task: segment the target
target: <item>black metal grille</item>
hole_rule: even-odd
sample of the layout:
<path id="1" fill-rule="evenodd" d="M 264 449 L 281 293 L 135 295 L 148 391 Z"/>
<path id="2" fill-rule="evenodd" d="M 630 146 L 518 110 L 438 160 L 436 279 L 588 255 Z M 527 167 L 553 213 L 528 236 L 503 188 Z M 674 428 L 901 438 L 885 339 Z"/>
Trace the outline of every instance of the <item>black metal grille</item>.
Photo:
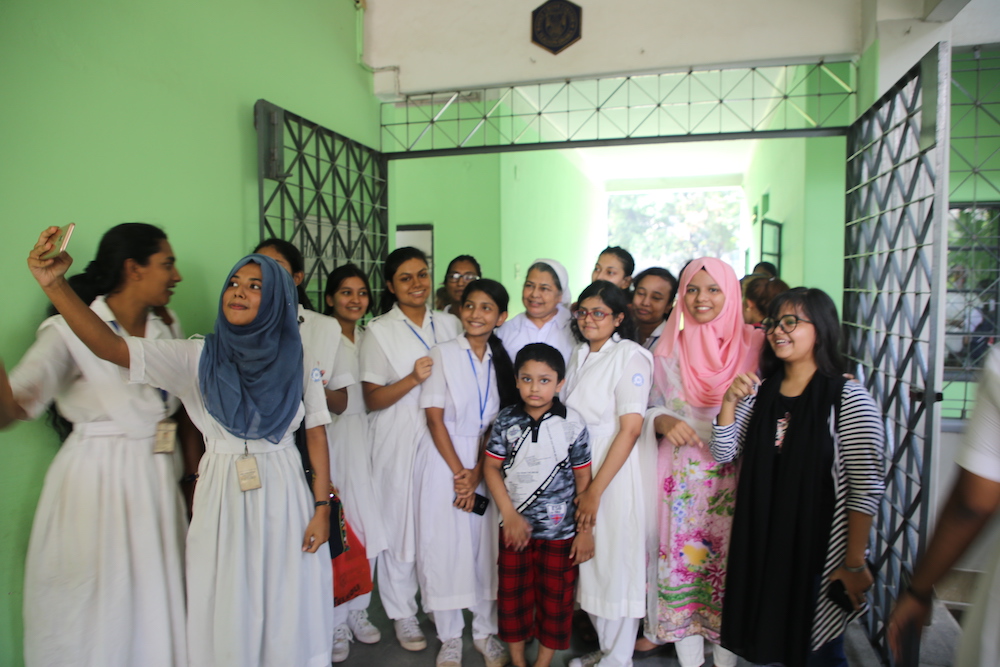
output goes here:
<path id="1" fill-rule="evenodd" d="M 255 121 L 258 137 L 260 238 L 277 237 L 293 242 L 305 256 L 305 287 L 315 306 L 322 312 L 326 278 L 333 269 L 352 261 L 367 274 L 374 294 L 382 289 L 381 267 L 388 253 L 387 161 L 381 153 L 263 100 L 255 104 Z"/>
<path id="2" fill-rule="evenodd" d="M 872 610 L 865 619 L 869 636 L 887 662 L 891 660 L 885 639 L 885 623 L 905 577 L 924 548 L 927 531 L 931 449 L 938 430 L 941 377 L 942 321 L 939 305 L 944 291 L 945 240 L 947 140 L 947 87 L 938 87 L 942 68 L 947 73 L 948 47 L 942 43 L 853 125 L 848 135 L 847 196 L 845 255 L 844 326 L 848 352 L 856 374 L 880 404 L 885 416 L 887 489 L 873 527 L 872 554 L 876 583 L 872 590 Z"/>

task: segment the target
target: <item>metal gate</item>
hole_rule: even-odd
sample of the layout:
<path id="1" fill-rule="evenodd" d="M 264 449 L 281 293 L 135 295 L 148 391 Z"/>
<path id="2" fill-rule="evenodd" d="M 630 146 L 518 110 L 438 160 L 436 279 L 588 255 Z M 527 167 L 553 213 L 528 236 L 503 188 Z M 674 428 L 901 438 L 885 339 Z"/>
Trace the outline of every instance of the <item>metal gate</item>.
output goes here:
<path id="1" fill-rule="evenodd" d="M 388 217 L 387 160 L 383 154 L 263 100 L 258 100 L 255 106 L 255 122 L 258 138 L 258 163 L 260 238 L 277 237 L 293 242 L 302 252 L 306 260 L 304 285 L 314 304 L 321 312 L 326 278 L 333 269 L 348 262 L 356 263 L 367 275 L 374 295 L 382 289 L 381 267 L 388 253 Z"/>
<path id="2" fill-rule="evenodd" d="M 871 558 L 876 581 L 872 591 L 872 609 L 865 619 L 869 636 L 889 665 L 892 659 L 884 636 L 890 610 L 927 539 L 929 489 L 933 450 L 940 433 L 939 403 L 942 384 L 947 215 L 948 140 L 950 85 L 950 46 L 941 42 L 851 127 L 848 138 L 844 311 L 843 317 L 848 354 L 854 365 L 854 372 L 883 408 L 887 439 L 885 457 L 887 489 L 873 527 Z"/>

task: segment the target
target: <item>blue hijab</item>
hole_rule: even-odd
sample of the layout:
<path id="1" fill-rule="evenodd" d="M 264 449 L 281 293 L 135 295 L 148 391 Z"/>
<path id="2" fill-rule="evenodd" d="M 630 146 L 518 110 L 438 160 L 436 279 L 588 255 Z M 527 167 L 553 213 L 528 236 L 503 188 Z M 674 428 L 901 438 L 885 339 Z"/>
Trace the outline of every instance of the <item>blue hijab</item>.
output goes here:
<path id="1" fill-rule="evenodd" d="M 227 277 L 220 301 L 215 331 L 206 337 L 199 367 L 199 384 L 208 413 L 233 435 L 248 440 L 264 439 L 275 444 L 279 443 L 296 415 L 303 396 L 303 353 L 297 318 L 297 292 L 291 276 L 274 259 L 258 254 L 251 254 L 238 261 Z M 239 269 L 251 262 L 260 265 L 262 273 L 261 299 L 257 317 L 249 324 L 237 327 L 225 319 L 223 299 L 230 280 Z"/>

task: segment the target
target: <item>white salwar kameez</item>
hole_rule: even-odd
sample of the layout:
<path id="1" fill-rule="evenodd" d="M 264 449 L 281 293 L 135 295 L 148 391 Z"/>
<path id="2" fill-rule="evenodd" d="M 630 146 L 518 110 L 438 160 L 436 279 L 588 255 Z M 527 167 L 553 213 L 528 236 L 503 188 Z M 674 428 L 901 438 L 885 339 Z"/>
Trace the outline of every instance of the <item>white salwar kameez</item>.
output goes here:
<path id="1" fill-rule="evenodd" d="M 641 438 L 602 495 L 594 529 L 595 556 L 580 566 L 578 598 L 581 607 L 593 616 L 602 649 L 607 653 L 598 664 L 602 667 L 631 666 L 631 657 L 639 621 L 646 613 L 646 563 L 647 501 L 644 489 L 643 460 L 651 460 L 650 456 L 643 456 Z M 653 362 L 650 353 L 633 341 L 619 340 L 614 336 L 597 352 L 590 352 L 588 342 L 578 346 L 571 357 L 566 380 L 561 396 L 565 404 L 579 412 L 587 422 L 594 468 L 593 475 L 597 476 L 619 429 L 619 417 L 628 414 L 646 414 Z"/>
<path id="2" fill-rule="evenodd" d="M 471 609 L 474 617 L 473 634 L 475 640 L 497 633 L 496 597 L 497 593 L 498 518 L 492 498 L 483 516 L 454 507 L 455 492 L 453 474 L 435 445 L 430 433 L 426 431 L 418 446 L 414 469 L 414 497 L 417 541 L 417 571 L 425 610 L 433 611 L 441 642 L 460 637 L 464 626 L 461 609 Z M 421 408 L 440 408 L 444 410 L 444 422 L 458 458 L 466 470 L 475 468 L 479 459 L 481 439 L 499 412 L 500 404 L 491 350 L 488 345 L 482 361 L 472 351 L 464 335 L 430 350 L 434 364 L 432 375 L 424 383 L 420 399 Z M 490 497 L 482 481 L 475 492 Z"/>
<path id="3" fill-rule="evenodd" d="M 172 454 L 153 454 L 156 423 L 176 412 L 180 401 L 150 386 L 127 386 L 117 366 L 94 356 L 69 328 L 60 315 L 42 322 L 37 340 L 9 376 L 15 399 L 31 419 L 37 418 L 53 400 L 74 429 L 58 451 L 47 472 L 36 510 L 26 559 L 24 593 L 24 663 L 30 667 L 57 667 L 75 665 L 178 667 L 186 664 L 183 536 L 188 522 L 178 484 L 182 472 L 179 450 Z M 179 325 L 168 326 L 152 312 L 147 319 L 145 335 L 150 339 L 169 339 L 180 335 Z M 128 337 L 101 296 L 90 307 L 120 335 Z"/>
<path id="4" fill-rule="evenodd" d="M 421 385 L 412 389 L 391 406 L 370 413 L 370 428 L 373 486 L 377 490 L 377 505 L 385 530 L 388 548 L 379 554 L 378 579 L 383 606 L 390 619 L 398 620 L 417 615 L 416 597 L 418 587 L 415 567 L 416 551 L 413 499 L 413 467 L 417 446 L 426 428 L 426 419 L 419 405 Z M 428 355 L 435 345 L 456 338 L 460 330 L 460 323 L 454 316 L 427 310 L 421 327 L 407 318 L 396 303 L 390 311 L 372 320 L 360 345 L 361 381 L 383 386 L 393 384 L 409 375 L 418 359 Z"/>
<path id="5" fill-rule="evenodd" d="M 148 341 L 129 339 L 130 381 L 156 385 L 180 397 L 192 420 L 204 435 L 206 451 L 200 462 L 193 515 L 187 541 L 188 651 L 190 667 L 325 667 L 329 665 L 333 631 L 332 573 L 329 549 L 324 543 L 315 554 L 302 551 L 304 532 L 314 513 L 314 496 L 305 479 L 301 457 L 295 445 L 294 434 L 304 417 L 307 428 L 328 424 L 329 418 L 319 376 L 309 359 L 304 359 L 303 404 L 278 445 L 264 440 L 245 440 L 230 433 L 207 412 L 199 384 L 198 372 L 204 341 Z M 241 492 L 235 463 L 246 452 L 255 456 L 262 488 Z"/>

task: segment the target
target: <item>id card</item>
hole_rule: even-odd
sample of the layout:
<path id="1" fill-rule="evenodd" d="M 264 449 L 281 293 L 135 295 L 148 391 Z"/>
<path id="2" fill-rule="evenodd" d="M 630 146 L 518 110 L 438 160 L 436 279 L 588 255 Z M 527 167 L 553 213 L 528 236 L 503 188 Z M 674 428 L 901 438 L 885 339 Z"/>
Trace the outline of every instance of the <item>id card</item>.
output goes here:
<path id="1" fill-rule="evenodd" d="M 246 455 L 239 458 L 235 463 L 241 491 L 247 491 L 262 488 L 255 456 Z"/>
<path id="2" fill-rule="evenodd" d="M 177 426 L 177 422 L 171 418 L 167 418 L 158 422 L 154 444 L 154 454 L 172 454 L 175 449 Z"/>

